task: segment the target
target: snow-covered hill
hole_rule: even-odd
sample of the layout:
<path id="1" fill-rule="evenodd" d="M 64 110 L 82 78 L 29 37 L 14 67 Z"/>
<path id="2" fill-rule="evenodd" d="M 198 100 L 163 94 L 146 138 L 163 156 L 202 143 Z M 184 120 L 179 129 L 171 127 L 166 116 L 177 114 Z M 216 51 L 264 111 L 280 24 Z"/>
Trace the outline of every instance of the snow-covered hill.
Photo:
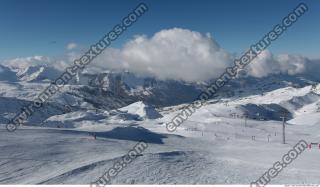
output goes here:
<path id="1" fill-rule="evenodd" d="M 134 103 L 127 106 L 119 109 L 121 111 L 126 112 L 130 114 L 134 114 L 139 116 L 140 119 L 154 119 L 161 118 L 162 116 L 162 115 L 158 113 L 154 107 L 147 105 L 144 103 L 140 101 L 135 103 Z"/>

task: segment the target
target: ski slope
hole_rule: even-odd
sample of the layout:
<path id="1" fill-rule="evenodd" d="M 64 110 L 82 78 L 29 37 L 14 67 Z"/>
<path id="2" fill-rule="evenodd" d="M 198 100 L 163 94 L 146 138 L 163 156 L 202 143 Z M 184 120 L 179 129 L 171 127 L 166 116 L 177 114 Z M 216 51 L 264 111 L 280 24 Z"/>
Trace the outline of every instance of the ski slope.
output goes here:
<path id="1" fill-rule="evenodd" d="M 115 161 L 127 153 L 139 140 L 144 140 L 149 144 L 145 152 L 111 180 L 113 184 L 247 184 L 257 179 L 277 161 L 301 139 L 311 142 L 320 142 L 318 125 L 287 125 L 287 144 L 281 144 L 281 122 L 275 121 L 266 121 L 248 120 L 245 128 L 243 119 L 236 119 L 225 117 L 211 116 L 200 110 L 195 116 L 181 125 L 176 132 L 168 133 L 163 123 L 172 116 L 167 114 L 163 118 L 140 121 L 127 121 L 120 123 L 97 122 L 93 125 L 88 125 L 76 128 L 23 127 L 12 134 L 1 128 L 0 145 L 1 149 L 0 156 L 0 184 L 88 184 L 96 180 L 113 165 Z M 277 178 L 272 181 L 273 184 L 284 183 L 319 183 L 319 182 L 320 148 L 306 149 L 295 161 L 281 172 Z M 96 133 L 97 139 L 93 139 L 92 132 Z M 255 135 L 255 142 L 251 139 Z M 267 141 L 270 134 L 270 142 Z"/>

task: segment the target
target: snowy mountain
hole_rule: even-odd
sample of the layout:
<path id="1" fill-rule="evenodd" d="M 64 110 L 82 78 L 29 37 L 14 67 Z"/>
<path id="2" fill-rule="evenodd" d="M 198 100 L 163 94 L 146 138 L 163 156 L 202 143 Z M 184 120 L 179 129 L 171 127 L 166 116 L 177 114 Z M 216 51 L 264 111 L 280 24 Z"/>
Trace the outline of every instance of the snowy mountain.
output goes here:
<path id="1" fill-rule="evenodd" d="M 119 108 L 118 112 L 124 112 L 132 115 L 129 119 L 133 118 L 142 119 L 152 119 L 161 117 L 154 108 L 159 109 L 191 102 L 205 87 L 206 83 L 187 83 L 180 81 L 175 81 L 169 80 L 165 81 L 148 78 L 140 77 L 128 72 L 107 72 L 92 74 L 85 72 L 81 73 L 49 101 L 44 110 L 40 110 L 25 123 L 31 125 L 42 124 L 47 118 L 50 122 L 55 115 L 62 115 L 69 112 L 104 110 L 109 111 Z M 215 98 L 222 107 L 218 109 L 227 108 L 229 112 L 223 113 L 219 112 L 219 115 L 225 116 L 229 115 L 230 111 L 242 116 L 246 115 L 249 119 L 272 120 L 281 120 L 281 116 L 283 112 L 287 113 L 289 119 L 293 119 L 298 114 L 300 110 L 308 105 L 317 103 L 319 97 L 312 85 L 317 85 L 317 79 L 313 79 L 297 76 L 281 75 L 281 74 L 262 78 L 244 77 L 231 81 L 231 83 L 223 87 Z M 3 100 L 2 106 L 11 105 L 8 109 L 5 107 L 0 111 L 1 121 L 4 122 L 9 120 L 9 116 L 12 116 L 29 103 L 62 72 L 52 66 L 46 65 L 37 65 L 20 69 L 9 67 L 1 66 L 0 78 L 2 78 L 0 93 Z M 123 115 L 125 119 L 129 116 Z"/>
<path id="2" fill-rule="evenodd" d="M 18 78 L 22 81 L 32 82 L 47 81 L 53 80 L 57 78 L 61 73 L 60 71 L 50 66 L 39 65 L 37 66 L 30 66 L 23 69 L 18 70 L 17 75 Z"/>

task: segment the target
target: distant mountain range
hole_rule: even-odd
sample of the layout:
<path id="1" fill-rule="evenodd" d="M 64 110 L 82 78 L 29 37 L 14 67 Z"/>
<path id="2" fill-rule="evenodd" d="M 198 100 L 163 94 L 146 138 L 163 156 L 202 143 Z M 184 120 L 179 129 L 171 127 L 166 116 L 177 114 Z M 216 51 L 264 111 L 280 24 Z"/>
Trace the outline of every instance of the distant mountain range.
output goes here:
<path id="1" fill-rule="evenodd" d="M 129 72 L 116 72 L 108 71 L 97 73 L 84 72 L 78 75 L 41 109 L 28 119 L 27 123 L 32 125 L 42 123 L 49 118 L 56 115 L 61 115 L 72 112 L 83 111 L 110 111 L 124 107 L 137 102 L 142 102 L 149 107 L 160 108 L 184 104 L 193 101 L 210 82 L 193 83 L 171 80 L 158 80 L 154 78 L 141 77 Z M 2 65 L 0 68 L 0 101 L 1 105 L 0 112 L 0 122 L 6 123 L 12 117 L 22 108 L 27 105 L 43 90 L 63 72 L 49 65 L 40 65 L 21 68 L 14 67 L 7 67 Z M 295 91 L 285 88 L 299 89 L 313 84 L 315 88 L 320 80 L 316 78 L 304 75 L 297 75 L 293 76 L 277 74 L 262 78 L 258 78 L 248 77 L 243 75 L 223 87 L 215 99 L 221 100 L 228 99 L 234 100 L 250 98 L 257 95 L 261 98 L 279 89 L 285 92 L 290 92 Z M 239 104 L 242 112 L 247 112 L 251 118 L 256 118 L 256 114 L 249 111 L 259 111 L 263 119 L 279 120 L 279 116 L 276 112 L 285 110 L 289 112 L 292 119 L 293 117 L 292 106 L 289 104 L 281 104 L 274 102 L 261 103 L 248 102 Z M 304 96 L 294 98 L 302 101 L 302 105 L 314 102 L 319 98 L 307 90 Z M 304 107 L 302 106 L 295 106 L 298 108 Z M 153 108 L 146 111 L 153 111 Z"/>

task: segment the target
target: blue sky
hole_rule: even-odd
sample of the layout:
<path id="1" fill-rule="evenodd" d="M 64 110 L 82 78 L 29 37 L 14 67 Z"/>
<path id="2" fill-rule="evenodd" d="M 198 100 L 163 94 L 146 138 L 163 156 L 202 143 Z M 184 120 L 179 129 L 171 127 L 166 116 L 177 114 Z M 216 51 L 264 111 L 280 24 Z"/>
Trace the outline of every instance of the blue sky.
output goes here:
<path id="1" fill-rule="evenodd" d="M 134 35 L 143 34 L 150 36 L 163 29 L 177 27 L 205 33 L 209 32 L 220 45 L 229 52 L 238 54 L 260 39 L 276 24 L 280 23 L 282 19 L 301 2 L 305 2 L 310 10 L 302 17 L 276 41 L 272 45 L 269 49 L 276 54 L 285 53 L 302 55 L 312 58 L 320 58 L 319 48 L 320 38 L 320 26 L 319 22 L 320 16 L 320 2 L 316 0 L 303 1 L 289 0 L 254 1 L 250 0 L 239 1 L 235 0 L 206 0 L 194 1 L 188 0 L 184 1 L 180 0 L 171 1 L 167 0 L 153 0 L 147 1 L 123 0 L 117 1 L 107 0 L 31 0 L 27 1 L 21 0 L 1 0 L 0 5 L 0 59 L 6 59 L 38 55 L 51 56 L 63 55 L 66 51 L 66 45 L 73 41 L 83 48 L 87 48 L 93 43 L 97 41 L 142 1 L 149 6 L 149 11 L 113 43 L 112 47 L 120 48 L 125 42 L 131 39 Z"/>

